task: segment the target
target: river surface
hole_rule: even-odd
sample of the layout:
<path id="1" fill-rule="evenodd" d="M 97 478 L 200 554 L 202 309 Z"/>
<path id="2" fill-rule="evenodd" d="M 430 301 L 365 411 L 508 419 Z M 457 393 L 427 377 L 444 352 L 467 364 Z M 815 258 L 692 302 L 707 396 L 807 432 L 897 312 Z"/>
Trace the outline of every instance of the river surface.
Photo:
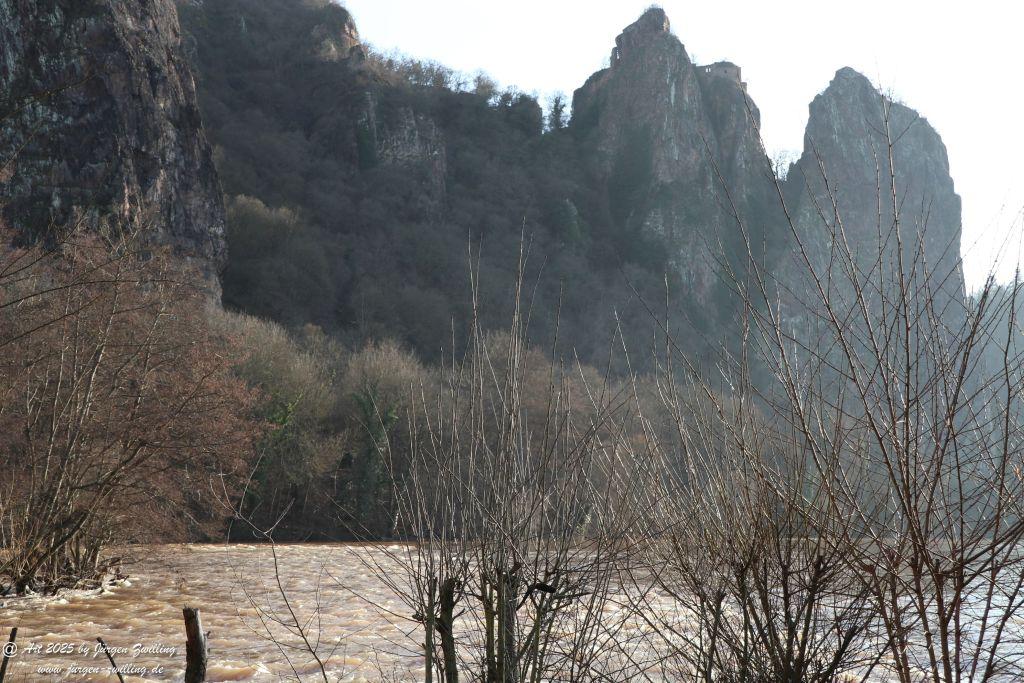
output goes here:
<path id="1" fill-rule="evenodd" d="M 73 592 L 59 597 L 7 599 L 0 610 L 0 633 L 5 641 L 12 626 L 18 626 L 18 653 L 11 661 L 6 681 L 118 681 L 96 640 L 100 636 L 111 649 L 118 667 L 127 672 L 124 680 L 183 680 L 185 639 L 182 606 L 200 607 L 204 630 L 209 631 L 210 661 L 208 681 L 322 680 L 319 665 L 305 650 L 274 577 L 279 574 L 292 608 L 318 652 L 332 681 L 415 680 L 421 676 L 422 658 L 414 650 L 417 637 L 410 610 L 366 566 L 370 561 L 386 569 L 397 546 L 309 545 L 278 546 L 279 573 L 274 571 L 275 554 L 268 546 L 234 545 L 163 546 L 131 550 L 136 559 L 125 567 L 130 579 L 109 589 Z"/>
<path id="2" fill-rule="evenodd" d="M 424 660 L 417 647 L 424 640 L 409 607 L 381 576 L 401 586 L 407 546 L 376 544 L 300 544 L 276 546 L 233 544 L 229 545 L 169 545 L 129 549 L 125 569 L 130 578 L 110 588 L 65 593 L 55 597 L 0 598 L 0 639 L 5 640 L 12 627 L 18 627 L 16 655 L 10 660 L 6 681 L 118 681 L 96 639 L 102 637 L 127 681 L 182 681 L 185 663 L 185 636 L 182 607 L 200 607 L 204 630 L 209 631 L 209 681 L 343 681 L 422 681 Z M 658 674 L 645 663 L 649 650 L 638 635 L 647 632 L 646 621 L 612 601 L 603 607 L 608 629 L 587 643 L 596 653 L 608 650 L 608 642 L 640 641 L 627 660 L 647 680 L 676 680 L 677 676 Z M 645 589 L 647 613 L 671 614 L 671 600 Z M 634 680 L 620 671 L 607 680 Z M 320 661 L 308 654 L 314 648 Z M 636 604 L 627 597 L 621 604 Z"/>

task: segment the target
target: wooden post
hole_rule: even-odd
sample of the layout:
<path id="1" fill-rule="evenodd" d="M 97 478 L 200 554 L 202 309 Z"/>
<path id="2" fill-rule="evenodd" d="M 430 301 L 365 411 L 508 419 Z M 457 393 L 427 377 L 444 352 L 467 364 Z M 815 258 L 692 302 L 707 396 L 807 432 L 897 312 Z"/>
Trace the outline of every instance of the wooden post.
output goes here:
<path id="1" fill-rule="evenodd" d="M 10 633 L 8 642 L 3 651 L 2 663 L 0 661 L 0 683 L 3 683 L 5 677 L 9 659 L 17 651 L 15 643 L 18 630 L 18 627 L 13 627 Z"/>
<path id="2" fill-rule="evenodd" d="M 101 637 L 97 637 L 96 639 L 101 646 L 112 666 L 113 671 L 121 683 L 126 683 L 122 675 L 118 669 L 115 661 L 105 643 Z"/>
<path id="3" fill-rule="evenodd" d="M 207 637 L 202 628 L 199 609 L 186 606 L 183 610 L 186 632 L 186 667 L 184 683 L 205 683 L 206 675 L 208 654 Z"/>

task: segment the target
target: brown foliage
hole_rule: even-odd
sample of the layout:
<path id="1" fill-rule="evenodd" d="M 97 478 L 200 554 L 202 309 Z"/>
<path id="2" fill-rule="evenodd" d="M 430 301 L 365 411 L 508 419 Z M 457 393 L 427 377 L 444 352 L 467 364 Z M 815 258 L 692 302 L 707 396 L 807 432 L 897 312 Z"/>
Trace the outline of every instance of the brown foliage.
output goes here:
<path id="1" fill-rule="evenodd" d="M 108 541 L 131 541 L 144 528 L 148 537 L 178 535 L 209 529 L 213 514 L 207 502 L 244 471 L 251 430 L 246 418 L 251 400 L 250 392 L 232 376 L 223 350 L 228 339 L 211 337 L 206 330 L 203 294 L 185 284 L 190 274 L 174 271 L 175 263 L 158 253 L 140 254 L 130 240 L 112 244 L 74 237 L 52 248 L 39 247 L 10 254 L 2 265 L 0 312 L 3 352 L 0 362 L 0 460 L 9 474 L 0 493 L 0 541 L 5 549 L 0 574 L 18 591 L 58 587 L 101 572 L 100 551 Z"/>

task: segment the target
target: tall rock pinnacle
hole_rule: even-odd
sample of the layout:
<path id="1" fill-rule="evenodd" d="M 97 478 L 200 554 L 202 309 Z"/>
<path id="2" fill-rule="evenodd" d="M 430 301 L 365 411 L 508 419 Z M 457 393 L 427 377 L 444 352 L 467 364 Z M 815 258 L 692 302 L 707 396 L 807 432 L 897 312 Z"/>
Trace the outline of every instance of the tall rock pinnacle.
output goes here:
<path id="1" fill-rule="evenodd" d="M 574 95 L 572 125 L 588 157 L 592 174 L 605 186 L 611 218 L 622 239 L 644 250 L 664 253 L 668 270 L 678 276 L 686 297 L 704 307 L 723 286 L 720 274 L 721 254 L 744 249 L 732 208 L 746 221 L 758 244 L 767 223 L 770 167 L 760 145 L 757 130 L 760 113 L 747 95 L 738 67 L 727 62 L 695 67 L 681 42 L 669 31 L 669 20 L 662 9 L 652 8 L 618 36 L 609 67 L 593 75 Z"/>
<path id="2" fill-rule="evenodd" d="M 954 188 L 945 147 L 936 130 L 915 111 L 881 94 L 867 78 L 850 68 L 839 69 L 829 86 L 811 102 L 803 154 L 787 175 L 786 194 L 797 227 L 821 265 L 828 258 L 832 229 L 818 212 L 824 206 L 827 219 L 835 212 L 841 217 L 844 240 L 855 252 L 860 268 L 868 273 L 879 256 L 891 260 L 886 254 L 894 254 L 898 241 L 903 244 L 906 268 L 913 268 L 918 278 L 928 272 L 932 288 L 954 298 L 963 298 L 964 282 L 960 259 L 961 223 L 961 201 Z M 899 222 L 893 209 L 893 193 L 897 199 Z M 832 210 L 829 188 L 835 197 L 837 211 Z"/>

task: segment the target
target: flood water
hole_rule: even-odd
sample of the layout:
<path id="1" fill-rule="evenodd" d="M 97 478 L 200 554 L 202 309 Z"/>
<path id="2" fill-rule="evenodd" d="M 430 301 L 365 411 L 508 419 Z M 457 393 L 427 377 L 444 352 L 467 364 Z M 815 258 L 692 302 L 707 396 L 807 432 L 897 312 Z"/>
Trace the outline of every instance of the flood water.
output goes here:
<path id="1" fill-rule="evenodd" d="M 384 573 L 401 585 L 406 547 L 380 544 L 301 544 L 276 546 L 234 544 L 230 545 L 171 545 L 132 549 L 125 568 L 130 578 L 121 585 L 101 590 L 69 592 L 56 597 L 0 598 L 0 637 L 5 641 L 12 626 L 18 626 L 18 652 L 10 661 L 6 681 L 118 681 L 96 639 L 102 637 L 128 681 L 183 681 L 185 661 L 185 636 L 182 607 L 200 607 L 204 630 L 209 631 L 209 681 L 323 681 L 412 681 L 423 680 L 423 658 L 416 647 L 424 639 L 412 617 L 413 610 L 380 579 Z M 635 611 L 612 602 L 602 608 L 609 620 L 607 636 L 626 644 L 647 628 Z M 645 680 L 679 680 L 676 676 L 661 674 L 643 662 L 651 652 L 641 638 L 628 660 Z M 646 591 L 645 609 L 665 615 L 671 613 L 671 599 Z M 604 651 L 606 644 L 596 637 L 591 644 L 596 651 Z M 635 680 L 621 671 L 607 680 Z M 301 622 L 308 646 L 294 627 Z M 307 652 L 313 647 L 325 669 Z"/>
<path id="2" fill-rule="evenodd" d="M 124 585 L 101 591 L 79 591 L 56 598 L 7 599 L 0 611 L 0 633 L 5 642 L 11 626 L 18 626 L 18 652 L 9 665 L 7 681 L 117 681 L 95 639 L 100 636 L 112 650 L 118 667 L 127 673 L 125 680 L 183 680 L 185 657 L 185 636 L 182 606 L 200 607 L 204 630 L 209 631 L 210 661 L 208 681 L 321 679 L 319 664 L 301 649 L 301 639 L 290 626 L 294 623 L 275 581 L 274 554 L 268 546 L 240 545 L 191 545 L 133 549 L 134 561 L 125 568 L 130 577 Z M 389 560 L 386 546 L 318 545 L 279 545 L 277 555 L 289 602 L 324 662 L 330 680 L 414 680 L 421 677 L 422 659 L 413 649 L 417 641 L 410 610 L 371 573 L 365 563 L 372 560 L 387 569 Z"/>

